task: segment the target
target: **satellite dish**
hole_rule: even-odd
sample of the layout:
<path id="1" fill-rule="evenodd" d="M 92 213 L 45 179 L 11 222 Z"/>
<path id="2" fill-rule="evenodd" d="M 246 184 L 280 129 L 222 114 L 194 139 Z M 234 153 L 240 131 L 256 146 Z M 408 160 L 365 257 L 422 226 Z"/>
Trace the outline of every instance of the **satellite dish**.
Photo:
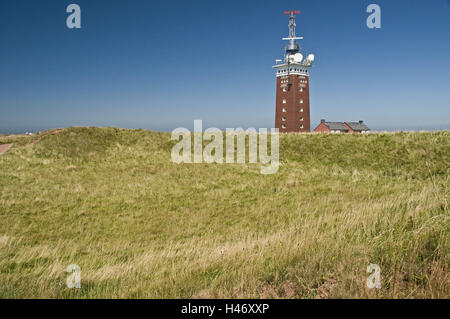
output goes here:
<path id="1" fill-rule="evenodd" d="M 300 63 L 302 61 L 303 57 L 304 56 L 300 53 L 296 53 L 294 56 L 294 60 L 296 63 Z"/>
<path id="2" fill-rule="evenodd" d="M 315 57 L 314 58 L 314 54 L 309 54 L 307 58 L 309 61 L 313 62 Z"/>

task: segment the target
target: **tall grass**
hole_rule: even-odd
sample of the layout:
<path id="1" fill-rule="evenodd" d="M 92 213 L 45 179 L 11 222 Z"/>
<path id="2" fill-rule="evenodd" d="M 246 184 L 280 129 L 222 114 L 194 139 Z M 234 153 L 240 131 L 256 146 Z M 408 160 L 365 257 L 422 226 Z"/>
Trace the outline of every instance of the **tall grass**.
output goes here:
<path id="1" fill-rule="evenodd" d="M 169 155 L 174 144 L 167 133 L 109 128 L 69 128 L 58 134 L 46 137 L 33 146 L 28 137 L 0 157 L 0 298 L 147 298 L 257 297 L 280 298 L 446 298 L 450 297 L 449 254 L 449 190 L 450 132 L 352 135 L 282 135 L 280 139 L 281 167 L 276 175 L 261 175 L 257 164 L 173 164 Z M 65 267 L 77 263 L 81 268 L 81 289 L 67 289 Z M 367 267 L 371 262 L 381 266 L 382 289 L 367 289 Z"/>

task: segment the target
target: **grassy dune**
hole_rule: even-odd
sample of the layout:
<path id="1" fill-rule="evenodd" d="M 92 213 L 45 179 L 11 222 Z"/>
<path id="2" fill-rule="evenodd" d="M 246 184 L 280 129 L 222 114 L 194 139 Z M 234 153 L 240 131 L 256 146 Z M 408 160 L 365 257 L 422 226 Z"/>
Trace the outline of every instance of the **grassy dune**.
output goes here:
<path id="1" fill-rule="evenodd" d="M 281 167 L 276 175 L 260 175 L 260 165 L 172 164 L 170 134 L 145 131 L 108 128 L 69 128 L 61 133 L 45 137 L 39 143 L 31 144 L 35 137 L 16 137 L 13 148 L 0 157 L 0 298 L 82 298 L 195 297 L 338 298 L 345 297 L 368 298 L 450 298 L 449 252 L 450 242 L 449 194 L 450 132 L 353 135 L 284 135 L 280 137 Z M 77 263 L 81 268 L 81 289 L 67 289 L 65 267 Z M 368 289 L 366 268 L 371 263 L 381 265 L 382 289 Z M 11 142 L 11 137 L 2 136 L 0 143 Z"/>

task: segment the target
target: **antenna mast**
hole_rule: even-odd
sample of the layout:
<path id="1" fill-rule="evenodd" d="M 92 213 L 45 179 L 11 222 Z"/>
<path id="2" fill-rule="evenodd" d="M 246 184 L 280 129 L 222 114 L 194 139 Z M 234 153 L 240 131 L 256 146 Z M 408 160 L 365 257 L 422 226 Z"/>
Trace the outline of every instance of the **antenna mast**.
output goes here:
<path id="1" fill-rule="evenodd" d="M 297 40 L 303 39 L 303 37 L 297 37 L 296 34 L 296 25 L 295 21 L 296 17 L 295 16 L 300 13 L 299 9 L 294 11 L 286 11 L 284 12 L 285 14 L 290 16 L 289 19 L 289 37 L 285 38 L 282 39 L 287 41 L 288 39 L 289 43 L 286 47 L 286 58 L 290 55 L 298 53 L 300 51 L 300 47 L 296 41 Z"/>

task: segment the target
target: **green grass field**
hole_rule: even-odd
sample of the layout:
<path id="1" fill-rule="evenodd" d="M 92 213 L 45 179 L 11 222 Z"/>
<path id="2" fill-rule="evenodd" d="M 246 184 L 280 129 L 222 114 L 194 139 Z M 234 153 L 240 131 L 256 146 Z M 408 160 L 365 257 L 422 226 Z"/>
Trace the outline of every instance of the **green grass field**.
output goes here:
<path id="1" fill-rule="evenodd" d="M 422 133 L 384 133 L 361 135 L 294 134 L 280 136 L 280 169 L 276 175 L 261 175 L 259 164 L 173 164 L 170 154 L 173 143 L 168 133 L 108 128 L 70 128 L 32 144 L 36 137 L 0 136 L 0 144 L 14 142 L 14 146 L 0 158 L 0 298 L 298 298 L 450 298 L 449 256 L 450 232 L 449 206 L 450 132 Z M 366 268 L 371 263 L 381 265 L 382 289 L 368 289 Z M 81 267 L 81 289 L 68 289 L 66 267 L 74 263 Z"/>

